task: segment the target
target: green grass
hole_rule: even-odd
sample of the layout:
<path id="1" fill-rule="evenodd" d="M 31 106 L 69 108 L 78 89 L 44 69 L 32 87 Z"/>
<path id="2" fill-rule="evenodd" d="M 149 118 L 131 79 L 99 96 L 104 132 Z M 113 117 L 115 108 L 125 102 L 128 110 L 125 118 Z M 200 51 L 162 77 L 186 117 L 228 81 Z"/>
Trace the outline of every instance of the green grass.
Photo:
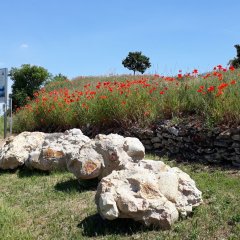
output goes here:
<path id="1" fill-rule="evenodd" d="M 194 210 L 193 215 L 174 224 L 171 230 L 163 231 L 145 228 L 140 224 L 129 220 L 121 219 L 113 221 L 104 221 L 98 216 L 94 200 L 97 181 L 83 182 L 79 183 L 72 174 L 65 172 L 57 172 L 49 174 L 38 172 L 31 172 L 23 168 L 13 172 L 0 171 L 0 235 L 2 240 L 23 239 L 113 239 L 191 239 L 240 239 L 240 207 L 239 203 L 240 195 L 240 173 L 236 170 L 229 170 L 218 168 L 212 168 L 201 165 L 191 164 L 192 165 L 180 164 L 180 168 L 188 173 L 196 182 L 198 187 L 203 193 L 204 204 Z M 175 167 L 177 163 L 173 161 L 170 164 Z"/>
<path id="2" fill-rule="evenodd" d="M 29 101 L 27 105 L 19 109 L 15 115 L 14 124 L 14 128 L 16 132 L 41 130 L 39 131 L 61 131 L 75 127 L 82 128 L 87 125 L 100 129 L 114 127 L 130 128 L 133 125 L 143 127 L 149 126 L 157 120 L 168 119 L 172 117 L 185 117 L 194 115 L 199 118 L 203 118 L 209 126 L 216 124 L 240 124 L 240 69 L 233 71 L 226 71 L 221 70 L 215 71 L 203 76 L 187 75 L 179 77 L 164 77 L 155 75 L 147 76 L 123 76 L 78 78 L 72 81 L 68 81 L 53 83 L 46 86 L 46 88 L 35 94 L 35 99 Z"/>

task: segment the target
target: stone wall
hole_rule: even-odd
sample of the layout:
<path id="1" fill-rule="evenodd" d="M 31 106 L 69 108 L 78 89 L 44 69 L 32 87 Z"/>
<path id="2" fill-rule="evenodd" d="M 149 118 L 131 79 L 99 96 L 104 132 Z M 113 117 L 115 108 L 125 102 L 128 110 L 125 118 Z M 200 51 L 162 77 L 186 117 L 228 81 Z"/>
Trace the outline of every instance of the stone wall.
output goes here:
<path id="1" fill-rule="evenodd" d="M 240 167 L 240 125 L 233 128 L 222 126 L 211 128 L 207 128 L 199 121 L 183 121 L 180 123 L 175 123 L 169 120 L 165 120 L 157 124 L 151 129 L 147 129 L 131 128 L 131 135 L 139 138 L 147 150 L 155 152 L 162 155 L 174 156 L 181 159 L 213 162 L 217 163 L 222 162 L 232 162 L 233 165 Z"/>

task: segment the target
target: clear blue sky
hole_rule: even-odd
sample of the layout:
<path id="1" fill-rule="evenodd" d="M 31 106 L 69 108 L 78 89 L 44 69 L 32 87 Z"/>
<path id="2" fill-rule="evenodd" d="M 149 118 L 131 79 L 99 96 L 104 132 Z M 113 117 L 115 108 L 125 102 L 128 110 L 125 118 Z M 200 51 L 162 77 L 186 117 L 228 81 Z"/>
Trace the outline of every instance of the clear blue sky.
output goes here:
<path id="1" fill-rule="evenodd" d="M 185 72 L 197 68 L 202 72 L 211 70 L 213 66 L 220 64 L 225 66 L 231 58 L 236 56 L 234 45 L 240 43 L 240 25 L 239 21 L 240 7 L 240 0 L 222 1 L 201 0 L 105 0 L 0 0 L 0 7 L 1 11 L 0 16 L 1 29 L 0 42 L 0 68 L 18 67 L 27 63 L 44 67 L 52 74 L 62 73 L 70 79 L 77 76 L 131 73 L 120 64 L 130 51 L 140 51 L 151 59 L 152 67 L 146 72 L 164 74 L 176 74 L 180 68 Z"/>

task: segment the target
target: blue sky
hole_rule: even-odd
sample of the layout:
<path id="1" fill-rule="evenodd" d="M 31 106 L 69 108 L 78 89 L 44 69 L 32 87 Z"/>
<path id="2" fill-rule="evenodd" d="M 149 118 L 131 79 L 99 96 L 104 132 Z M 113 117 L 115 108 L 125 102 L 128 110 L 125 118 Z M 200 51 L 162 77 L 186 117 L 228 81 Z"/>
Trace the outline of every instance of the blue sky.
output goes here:
<path id="1" fill-rule="evenodd" d="M 180 68 L 183 72 L 198 68 L 200 72 L 211 70 L 215 65 L 221 64 L 225 66 L 231 58 L 236 56 L 234 45 L 240 43 L 240 29 L 239 18 L 240 0 L 227 1 L 183 0 L 76 0 L 0 0 L 1 9 L 0 20 L 1 25 L 0 50 L 0 68 L 18 67 L 27 63 L 44 67 L 52 74 L 62 73 L 70 79 L 77 76 L 131 73 L 120 64 L 130 51 L 140 51 L 151 59 L 152 66 L 146 73 L 175 74 Z"/>

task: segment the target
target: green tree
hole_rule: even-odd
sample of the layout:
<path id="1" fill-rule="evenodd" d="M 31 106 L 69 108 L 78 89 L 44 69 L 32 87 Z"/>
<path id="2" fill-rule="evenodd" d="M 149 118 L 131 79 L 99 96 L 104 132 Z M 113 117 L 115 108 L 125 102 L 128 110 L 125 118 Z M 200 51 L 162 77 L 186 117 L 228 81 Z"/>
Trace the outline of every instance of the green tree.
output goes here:
<path id="1" fill-rule="evenodd" d="M 33 93 L 40 89 L 40 88 L 48 79 L 50 75 L 48 71 L 42 67 L 28 64 L 24 64 L 19 68 L 11 68 L 9 75 L 11 78 L 13 82 L 12 88 L 12 92 L 13 110 L 16 110 L 16 108 L 25 105 L 28 97 L 33 98 Z"/>
<path id="2" fill-rule="evenodd" d="M 233 58 L 235 59 L 230 60 L 228 64 L 236 68 L 240 68 L 240 45 L 234 45 L 235 49 L 236 47 L 237 53 L 237 57 Z"/>
<path id="3" fill-rule="evenodd" d="M 143 73 L 141 74 L 143 74 L 147 68 L 151 67 L 151 64 L 148 57 L 144 56 L 141 52 L 129 52 L 128 56 L 122 61 L 122 65 L 123 63 L 124 67 L 130 69 L 128 70 L 133 70 L 134 74 L 134 76 L 136 71 Z"/>
<path id="4" fill-rule="evenodd" d="M 62 82 L 66 80 L 67 79 L 68 79 L 66 76 L 60 73 L 59 74 L 52 76 L 54 75 L 50 75 L 48 81 L 44 83 L 47 84 L 53 82 Z"/>

